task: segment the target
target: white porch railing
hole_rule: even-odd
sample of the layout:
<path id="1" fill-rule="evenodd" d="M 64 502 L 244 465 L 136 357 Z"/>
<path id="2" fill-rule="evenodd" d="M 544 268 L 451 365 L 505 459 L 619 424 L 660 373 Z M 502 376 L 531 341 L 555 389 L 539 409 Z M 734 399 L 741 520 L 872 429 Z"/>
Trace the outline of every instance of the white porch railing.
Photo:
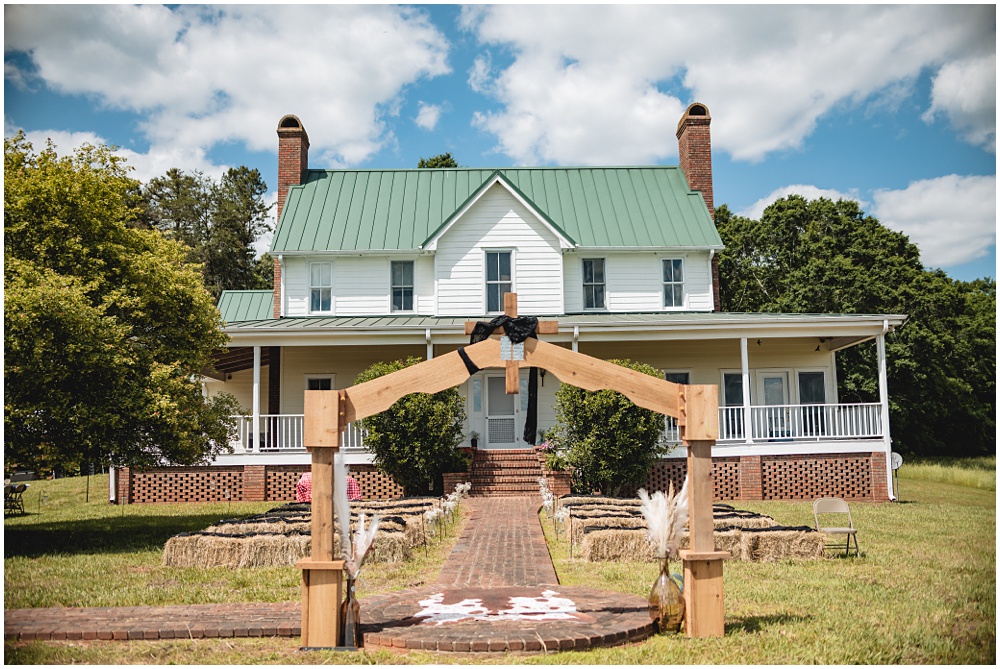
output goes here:
<path id="1" fill-rule="evenodd" d="M 857 404 L 750 406 L 750 442 L 880 439 L 884 436 L 881 415 L 881 405 L 877 403 Z M 719 442 L 747 441 L 746 433 L 745 408 L 741 406 L 719 408 Z M 664 438 L 667 443 L 680 443 L 676 421 L 668 417 Z"/>
<path id="2" fill-rule="evenodd" d="M 255 452 L 268 453 L 304 450 L 303 437 L 303 426 L 304 414 L 282 414 L 278 415 L 262 414 L 260 418 L 260 440 L 253 439 L 253 416 L 234 416 L 237 420 L 237 437 L 232 443 L 235 452 Z M 363 451 L 363 432 L 358 424 L 350 423 L 345 429 L 341 451 Z"/>
<path id="3" fill-rule="evenodd" d="M 813 441 L 836 440 L 879 439 L 884 436 L 880 403 L 859 404 L 750 406 L 750 442 Z M 260 417 L 261 439 L 253 439 L 252 416 L 237 416 L 238 437 L 232 443 L 235 452 L 264 453 L 303 451 L 303 414 L 268 415 L 263 413 Z M 743 406 L 719 408 L 719 442 L 747 442 Z M 364 452 L 364 435 L 358 424 L 350 423 L 345 430 L 342 450 L 348 452 Z M 679 430 L 675 419 L 667 417 L 663 441 L 669 444 L 680 443 Z"/>

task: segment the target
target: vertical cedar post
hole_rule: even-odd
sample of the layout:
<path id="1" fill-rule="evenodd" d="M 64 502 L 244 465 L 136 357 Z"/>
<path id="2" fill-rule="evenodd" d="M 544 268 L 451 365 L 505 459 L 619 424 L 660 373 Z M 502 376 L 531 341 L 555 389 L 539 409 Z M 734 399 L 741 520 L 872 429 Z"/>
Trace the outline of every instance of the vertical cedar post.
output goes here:
<path id="1" fill-rule="evenodd" d="M 718 435 L 718 389 L 714 386 L 689 386 L 682 386 L 680 401 L 681 435 L 687 450 L 690 549 L 680 551 L 684 569 L 684 595 L 686 607 L 686 634 L 692 638 L 724 636 L 723 561 L 730 556 L 727 551 L 717 551 L 714 544 L 712 463 L 711 452 Z"/>
<path id="2" fill-rule="evenodd" d="M 311 555 L 295 564 L 302 570 L 302 648 L 332 648 L 337 646 L 339 625 L 339 611 L 342 594 L 342 575 L 344 560 L 334 559 L 334 457 L 340 447 L 342 426 L 347 424 L 342 418 L 346 399 L 344 391 L 305 391 L 303 442 L 311 454 L 312 490 L 311 539 Z"/>

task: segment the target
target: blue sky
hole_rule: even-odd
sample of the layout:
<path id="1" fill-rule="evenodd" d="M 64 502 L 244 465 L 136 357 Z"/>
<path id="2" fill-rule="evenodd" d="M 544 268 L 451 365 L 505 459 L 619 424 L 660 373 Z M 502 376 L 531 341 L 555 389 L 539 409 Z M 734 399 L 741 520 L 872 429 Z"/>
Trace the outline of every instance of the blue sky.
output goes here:
<path id="1" fill-rule="evenodd" d="M 857 199 L 866 210 L 919 245 L 924 262 L 962 280 L 996 275 L 996 11 L 994 5 L 544 5 L 263 5 L 5 5 L 4 136 L 23 130 L 38 148 L 51 137 L 62 154 L 86 141 L 118 145 L 143 182 L 174 167 L 218 177 L 229 166 L 258 167 L 275 196 L 277 123 L 284 114 L 297 114 L 309 134 L 311 167 L 414 168 L 420 158 L 450 151 L 463 166 L 677 164 L 676 123 L 690 102 L 703 102 L 711 112 L 716 203 L 757 218 L 767 203 L 790 192 Z"/>

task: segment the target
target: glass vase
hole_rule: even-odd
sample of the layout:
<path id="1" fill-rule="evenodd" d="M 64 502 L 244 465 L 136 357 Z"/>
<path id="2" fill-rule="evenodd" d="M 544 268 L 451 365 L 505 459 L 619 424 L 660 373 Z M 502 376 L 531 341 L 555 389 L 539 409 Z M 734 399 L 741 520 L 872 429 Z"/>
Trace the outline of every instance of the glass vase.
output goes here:
<path id="1" fill-rule="evenodd" d="M 361 631 L 360 612 L 360 605 L 356 596 L 355 579 L 348 577 L 346 597 L 340 607 L 340 617 L 339 646 L 346 648 L 360 648 L 364 645 Z"/>
<path id="2" fill-rule="evenodd" d="M 682 593 L 676 582 L 670 577 L 669 558 L 661 558 L 659 573 L 650 592 L 648 603 L 650 616 L 658 633 L 679 633 L 684 619 L 685 607 Z"/>

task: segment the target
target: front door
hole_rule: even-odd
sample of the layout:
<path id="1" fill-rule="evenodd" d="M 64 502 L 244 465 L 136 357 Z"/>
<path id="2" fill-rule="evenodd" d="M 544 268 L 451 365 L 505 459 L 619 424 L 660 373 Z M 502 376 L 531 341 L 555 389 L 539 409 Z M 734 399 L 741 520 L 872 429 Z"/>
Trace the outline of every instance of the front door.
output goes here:
<path id="1" fill-rule="evenodd" d="M 763 426 L 766 438 L 773 439 L 780 439 L 789 437 L 789 380 L 788 372 L 783 371 L 779 372 L 758 372 L 759 395 L 762 399 L 765 406 Z"/>
<path id="2" fill-rule="evenodd" d="M 481 447 L 496 449 L 511 449 L 523 447 L 523 443 L 519 444 L 520 409 L 518 400 L 519 396 L 505 394 L 505 376 L 486 376 L 486 429 L 485 442 Z"/>

